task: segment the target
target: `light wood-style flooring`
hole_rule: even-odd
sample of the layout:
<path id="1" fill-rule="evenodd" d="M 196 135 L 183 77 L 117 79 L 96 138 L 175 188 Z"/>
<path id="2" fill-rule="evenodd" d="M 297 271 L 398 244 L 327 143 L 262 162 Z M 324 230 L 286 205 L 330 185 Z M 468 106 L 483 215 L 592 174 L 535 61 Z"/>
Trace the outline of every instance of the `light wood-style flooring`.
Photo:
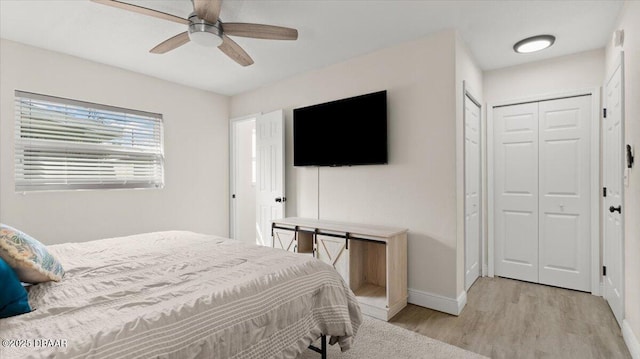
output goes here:
<path id="1" fill-rule="evenodd" d="M 612 313 L 603 298 L 586 293 L 502 278 L 482 277 L 469 289 L 466 307 L 458 317 L 410 304 L 393 318 L 390 323 L 447 343 L 496 359 L 545 358 L 578 359 L 599 358 L 608 359 L 631 358 L 622 338 L 621 331 Z"/>

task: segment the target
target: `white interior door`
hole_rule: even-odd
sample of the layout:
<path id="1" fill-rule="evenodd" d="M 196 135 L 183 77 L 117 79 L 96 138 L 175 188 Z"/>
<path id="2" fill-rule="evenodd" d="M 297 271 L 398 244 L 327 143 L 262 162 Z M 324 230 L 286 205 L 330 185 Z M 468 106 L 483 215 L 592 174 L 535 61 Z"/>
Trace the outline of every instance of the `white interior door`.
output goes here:
<path id="1" fill-rule="evenodd" d="M 256 122 L 256 221 L 259 231 L 258 243 L 267 246 L 272 246 L 271 229 L 271 224 L 274 219 L 279 219 L 285 217 L 285 202 L 284 147 L 284 115 L 282 109 L 258 117 Z"/>
<path id="2" fill-rule="evenodd" d="M 604 151 L 603 156 L 604 168 L 603 182 L 606 189 L 603 212 L 604 220 L 604 229 L 603 260 L 606 271 L 604 278 L 604 297 L 609 304 L 619 324 L 621 324 L 624 316 L 623 271 L 624 264 L 623 259 L 624 248 L 623 241 L 623 218 L 622 214 L 623 196 L 623 122 L 624 110 L 623 68 L 621 63 L 609 78 L 605 88 L 605 97 L 607 113 L 604 119 Z"/>
<path id="3" fill-rule="evenodd" d="M 480 184 L 481 180 L 480 165 L 480 108 L 475 102 L 468 98 L 465 98 L 465 184 L 465 289 L 468 290 L 479 276 L 481 259 L 480 254 L 480 243 L 481 239 L 480 232 Z"/>
<path id="4" fill-rule="evenodd" d="M 230 235 L 232 238 L 252 243 L 257 243 L 258 234 L 256 226 L 255 161 L 255 118 L 245 118 L 231 121 L 231 217 Z"/>
<path id="5" fill-rule="evenodd" d="M 523 104 L 494 108 L 494 231 L 495 253 L 495 275 L 534 282 L 538 282 L 538 103 Z"/>
<path id="6" fill-rule="evenodd" d="M 539 102 L 539 283 L 583 291 L 591 291 L 591 268 L 590 203 L 591 199 L 590 158 L 591 96 L 576 97 Z"/>

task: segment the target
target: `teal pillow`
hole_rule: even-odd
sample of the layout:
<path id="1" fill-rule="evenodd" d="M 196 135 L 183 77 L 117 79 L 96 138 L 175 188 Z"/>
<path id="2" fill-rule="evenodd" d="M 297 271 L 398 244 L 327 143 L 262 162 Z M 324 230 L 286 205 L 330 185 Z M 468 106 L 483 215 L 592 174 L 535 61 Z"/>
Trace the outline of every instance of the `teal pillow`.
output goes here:
<path id="1" fill-rule="evenodd" d="M 64 275 L 64 270 L 62 266 L 53 255 L 49 253 L 46 246 L 27 234 L 16 229 L 0 223 L 0 257 L 13 269 L 20 280 L 26 283 L 40 283 L 50 281 L 60 281 Z"/>
<path id="2" fill-rule="evenodd" d="M 0 291 L 0 318 L 5 318 L 30 312 L 31 310 L 28 300 L 28 295 L 12 268 L 0 257 L 0 288 L 3 288 Z"/>

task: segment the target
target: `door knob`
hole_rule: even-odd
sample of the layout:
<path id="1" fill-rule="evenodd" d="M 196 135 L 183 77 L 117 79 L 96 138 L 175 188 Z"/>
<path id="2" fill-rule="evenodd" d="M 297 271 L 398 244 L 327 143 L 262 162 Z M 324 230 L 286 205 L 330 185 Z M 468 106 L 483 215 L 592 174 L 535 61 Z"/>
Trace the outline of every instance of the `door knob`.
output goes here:
<path id="1" fill-rule="evenodd" d="M 275 197 L 275 202 L 281 203 L 282 202 L 286 202 L 286 197 L 277 197 L 276 199 Z"/>
<path id="2" fill-rule="evenodd" d="M 621 213 L 621 205 L 617 206 L 619 207 L 610 206 L 609 209 L 609 211 L 612 213 L 616 211 L 619 213 Z"/>

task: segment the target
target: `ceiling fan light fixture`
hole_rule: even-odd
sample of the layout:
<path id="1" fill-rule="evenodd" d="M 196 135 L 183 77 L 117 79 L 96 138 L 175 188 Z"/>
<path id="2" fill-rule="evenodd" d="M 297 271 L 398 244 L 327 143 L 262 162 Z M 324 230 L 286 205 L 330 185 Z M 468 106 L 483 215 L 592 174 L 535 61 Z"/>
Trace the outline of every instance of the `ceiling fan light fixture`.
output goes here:
<path id="1" fill-rule="evenodd" d="M 188 26 L 188 31 L 184 31 L 165 40 L 148 51 L 154 54 L 164 54 L 188 43 L 193 41 L 202 46 L 210 47 L 216 47 L 227 56 L 240 65 L 245 66 L 253 65 L 254 61 L 245 50 L 227 35 L 259 39 L 282 40 L 298 40 L 298 33 L 296 29 L 278 26 L 252 23 L 223 23 L 219 18 L 222 0 L 191 0 L 194 10 L 187 19 L 144 7 L 117 0 L 91 0 L 98 3 L 140 14 L 174 22 Z"/>
<path id="2" fill-rule="evenodd" d="M 198 18 L 194 12 L 189 18 L 189 27 L 188 32 L 190 40 L 200 45 L 208 47 L 217 47 L 222 44 L 223 40 L 222 36 L 223 34 L 219 21 L 214 24 L 209 23 L 202 19 Z"/>
<path id="3" fill-rule="evenodd" d="M 222 44 L 223 40 L 220 36 L 207 32 L 191 32 L 190 30 L 189 35 L 190 40 L 194 42 L 199 45 L 209 47 L 217 47 Z"/>
<path id="4" fill-rule="evenodd" d="M 514 51 L 517 53 L 530 53 L 539 51 L 547 48 L 553 45 L 555 41 L 555 36 L 551 35 L 538 35 L 536 36 L 530 37 L 517 42 L 513 47 Z"/>

